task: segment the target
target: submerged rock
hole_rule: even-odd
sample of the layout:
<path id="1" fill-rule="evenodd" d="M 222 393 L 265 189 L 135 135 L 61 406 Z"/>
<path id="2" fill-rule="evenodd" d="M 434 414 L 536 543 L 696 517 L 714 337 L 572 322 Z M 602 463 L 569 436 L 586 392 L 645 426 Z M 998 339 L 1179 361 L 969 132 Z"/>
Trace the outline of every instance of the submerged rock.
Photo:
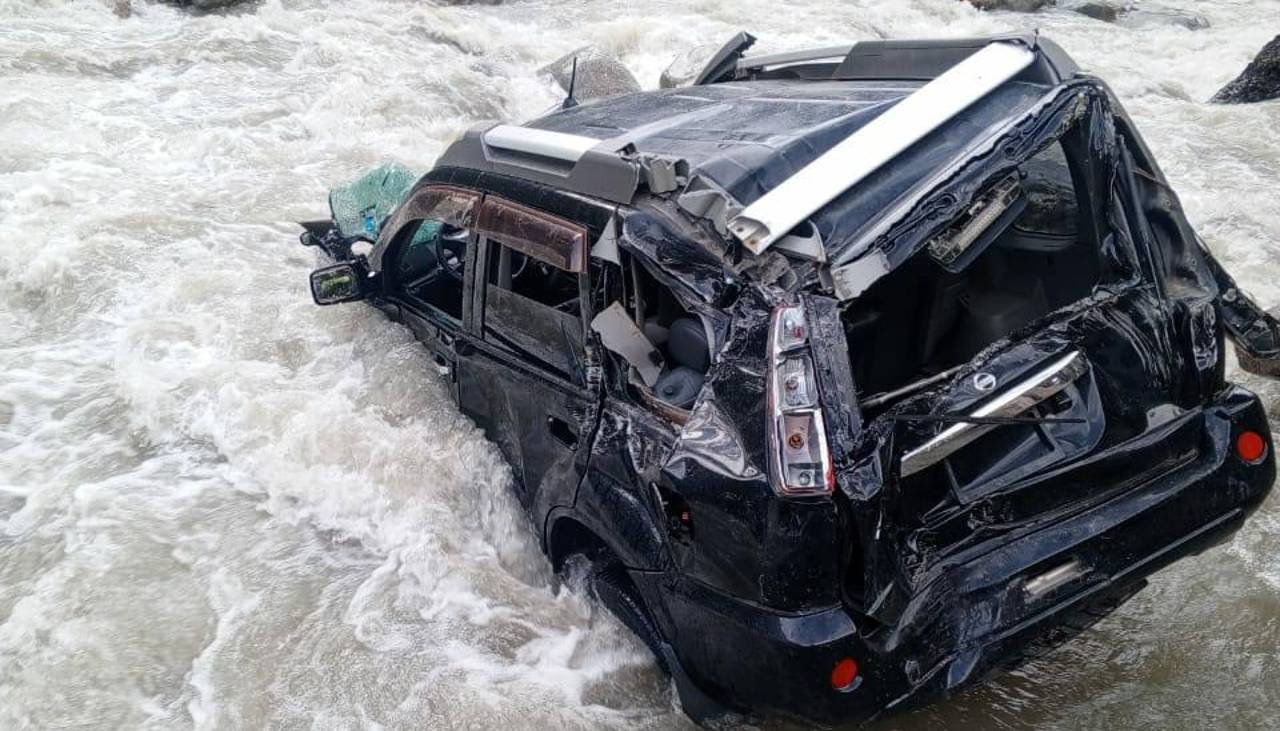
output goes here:
<path id="1" fill-rule="evenodd" d="M 1198 14 L 1175 11 L 1151 10 L 1140 10 L 1123 14 L 1119 20 L 1120 24 L 1133 28 L 1146 28 L 1175 25 L 1191 30 L 1202 30 L 1210 27 L 1211 23 L 1206 17 Z"/>
<path id="2" fill-rule="evenodd" d="M 1126 12 L 1131 9 L 1131 3 L 1114 0 L 1088 0 L 1084 2 L 1077 2 L 1065 7 L 1070 10 L 1092 18 L 1106 22 L 1115 22 Z"/>
<path id="3" fill-rule="evenodd" d="M 1280 98 L 1280 35 L 1263 48 L 1242 74 L 1218 92 L 1211 100 L 1214 103 L 1228 104 L 1260 102 Z"/>
<path id="4" fill-rule="evenodd" d="M 972 5 L 981 10 L 1004 10 L 1016 12 L 1035 12 L 1046 7 L 1055 5 L 1055 0 L 966 0 Z"/>
<path id="5" fill-rule="evenodd" d="M 112 4 L 113 13 L 119 18 L 126 19 L 130 17 L 132 11 L 131 4 L 131 0 L 114 0 Z"/>
<path id="6" fill-rule="evenodd" d="M 616 95 L 641 91 L 640 85 L 625 66 L 615 58 L 594 46 L 585 46 L 562 57 L 542 68 L 539 73 L 552 77 L 567 93 L 574 74 L 574 59 L 577 58 L 576 79 L 573 94 L 574 98 L 581 102 Z"/>
<path id="7" fill-rule="evenodd" d="M 221 9 L 251 2 L 253 0 L 159 0 L 163 3 L 179 7 L 188 8 L 195 10 L 202 11 Z"/>

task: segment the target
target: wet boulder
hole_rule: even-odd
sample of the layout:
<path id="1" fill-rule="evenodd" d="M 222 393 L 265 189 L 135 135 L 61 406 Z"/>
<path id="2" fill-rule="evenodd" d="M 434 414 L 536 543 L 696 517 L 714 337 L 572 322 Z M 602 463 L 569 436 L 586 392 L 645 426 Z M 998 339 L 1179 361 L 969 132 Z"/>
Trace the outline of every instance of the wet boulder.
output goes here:
<path id="1" fill-rule="evenodd" d="M 1122 15 L 1131 9 L 1132 4 L 1121 0 L 1085 0 L 1064 5 L 1065 9 L 1070 10 L 1094 19 L 1106 22 L 1116 22 Z"/>
<path id="2" fill-rule="evenodd" d="M 1136 11 L 1124 13 L 1118 21 L 1121 25 L 1136 29 L 1143 29 L 1174 26 L 1180 26 L 1188 30 L 1201 30 L 1209 28 L 1211 23 L 1205 16 L 1193 13 L 1177 11 L 1157 10 L 1136 10 Z"/>
<path id="3" fill-rule="evenodd" d="M 1212 99 L 1213 103 L 1228 104 L 1253 103 L 1280 98 L 1280 35 L 1267 44 L 1242 74 L 1218 92 Z"/>
<path id="4" fill-rule="evenodd" d="M 660 76 L 659 87 L 664 89 L 688 86 L 693 82 L 720 48 L 720 44 L 713 43 L 700 45 L 689 49 L 676 56 Z"/>
<path id="5" fill-rule="evenodd" d="M 1055 4 L 1055 0 L 966 0 L 972 5 L 983 11 L 996 10 L 1003 10 L 1015 12 L 1035 12 Z"/>
<path id="6" fill-rule="evenodd" d="M 641 91 L 640 85 L 625 66 L 615 58 L 594 46 L 586 46 L 572 52 L 541 68 L 538 73 L 551 77 L 567 93 L 572 81 L 574 98 L 580 102 Z M 576 80 L 574 76 L 574 62 L 576 58 Z"/>
<path id="7" fill-rule="evenodd" d="M 206 11 L 219 10 L 239 5 L 254 3 L 254 0 L 160 0 L 160 2 L 173 6 L 184 8 L 196 11 Z"/>

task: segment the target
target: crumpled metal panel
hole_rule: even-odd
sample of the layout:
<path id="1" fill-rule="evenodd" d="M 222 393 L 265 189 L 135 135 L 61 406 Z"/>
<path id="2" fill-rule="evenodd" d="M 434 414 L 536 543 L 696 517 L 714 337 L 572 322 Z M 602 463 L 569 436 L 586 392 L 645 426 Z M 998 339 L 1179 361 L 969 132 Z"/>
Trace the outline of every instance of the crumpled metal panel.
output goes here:
<path id="1" fill-rule="evenodd" d="M 840 541 L 837 508 L 831 501 L 788 501 L 776 499 L 764 462 L 766 433 L 766 351 L 770 314 L 775 303 L 762 288 L 753 287 L 743 291 L 731 310 L 732 323 L 719 355 L 708 374 L 702 393 L 663 468 L 663 479 L 690 503 L 695 526 L 686 573 L 726 592 L 785 610 L 796 610 L 835 603 L 839 580 L 836 547 Z"/>

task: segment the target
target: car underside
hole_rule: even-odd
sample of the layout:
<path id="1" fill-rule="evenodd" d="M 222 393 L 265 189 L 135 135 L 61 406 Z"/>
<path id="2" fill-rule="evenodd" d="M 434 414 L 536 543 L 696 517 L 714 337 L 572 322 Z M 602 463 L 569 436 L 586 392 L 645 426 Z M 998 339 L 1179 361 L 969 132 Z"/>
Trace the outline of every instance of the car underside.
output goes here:
<path id="1" fill-rule="evenodd" d="M 341 263 L 313 275 L 313 293 L 321 304 L 365 298 L 415 330 L 452 383 L 459 402 L 511 461 L 523 502 L 557 568 L 579 554 L 592 565 L 593 591 L 650 647 L 673 677 L 687 712 L 699 721 L 730 709 L 774 712 L 824 723 L 863 719 L 940 698 L 1071 637 L 1136 593 L 1152 571 L 1227 539 L 1267 495 L 1276 476 L 1268 422 L 1258 399 L 1224 377 L 1228 335 L 1251 370 L 1280 372 L 1280 327 L 1237 288 L 1191 229 L 1164 175 L 1105 84 L 1077 72 L 1059 49 L 1038 38 L 895 45 L 891 42 L 749 61 L 741 37 L 710 61 L 698 87 L 636 94 L 565 109 L 520 128 L 502 125 L 469 132 L 417 184 L 396 183 L 395 206 L 355 205 L 376 219 L 363 245 L 351 211 L 308 226 L 302 238 Z M 854 177 L 833 179 L 853 167 L 844 145 L 865 151 L 933 112 L 914 104 L 968 79 L 985 85 L 1003 63 L 1009 73 Z"/>

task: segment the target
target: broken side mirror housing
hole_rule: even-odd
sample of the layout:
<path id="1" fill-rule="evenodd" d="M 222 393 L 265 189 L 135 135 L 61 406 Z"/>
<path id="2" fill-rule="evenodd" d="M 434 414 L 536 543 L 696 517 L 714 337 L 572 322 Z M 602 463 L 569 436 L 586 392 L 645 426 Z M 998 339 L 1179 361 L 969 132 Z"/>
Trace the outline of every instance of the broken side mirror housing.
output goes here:
<path id="1" fill-rule="evenodd" d="M 316 304 L 322 306 L 362 300 L 367 298 L 371 291 L 368 280 L 361 268 L 352 262 L 344 262 L 314 270 L 310 275 L 311 293 Z"/>

